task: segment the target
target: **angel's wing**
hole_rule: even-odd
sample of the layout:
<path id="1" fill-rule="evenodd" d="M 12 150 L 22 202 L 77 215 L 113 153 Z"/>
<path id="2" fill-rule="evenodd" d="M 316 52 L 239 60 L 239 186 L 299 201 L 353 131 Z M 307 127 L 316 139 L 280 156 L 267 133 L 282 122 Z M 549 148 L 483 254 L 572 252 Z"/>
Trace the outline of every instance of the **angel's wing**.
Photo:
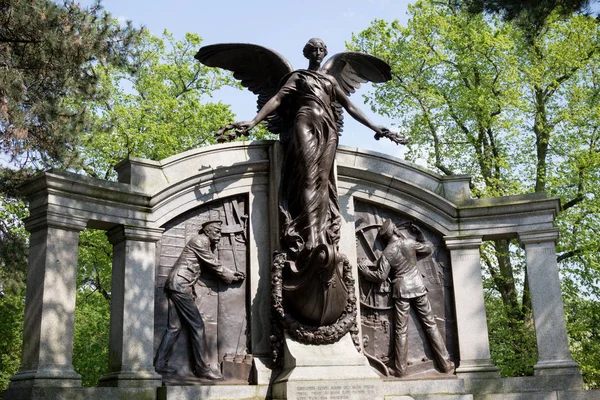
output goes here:
<path id="1" fill-rule="evenodd" d="M 282 78 L 293 71 L 291 64 L 282 56 L 276 52 L 258 45 L 237 43 L 224 43 L 205 46 L 201 48 L 195 56 L 198 61 L 210 67 L 216 67 L 233 71 L 234 78 L 241 81 L 242 85 L 258 96 L 257 103 L 258 111 L 279 90 Z M 266 120 L 268 130 L 278 135 L 280 129 L 279 116 L 273 112 Z"/>
<path id="2" fill-rule="evenodd" d="M 360 87 L 361 83 L 369 82 L 380 83 L 388 81 L 392 78 L 390 65 L 378 58 L 364 53 L 356 52 L 342 52 L 334 55 L 328 59 L 321 69 L 321 71 L 335 77 L 343 91 L 348 95 L 352 94 Z M 337 103 L 335 104 L 338 114 L 338 129 L 341 133 L 343 123 L 342 106 Z"/>
<path id="3" fill-rule="evenodd" d="M 321 71 L 334 76 L 347 95 L 354 93 L 356 89 L 360 88 L 361 83 L 368 82 L 381 83 L 391 80 L 391 68 L 386 62 L 378 58 L 364 53 L 354 52 L 344 52 L 333 55 L 322 67 Z"/>

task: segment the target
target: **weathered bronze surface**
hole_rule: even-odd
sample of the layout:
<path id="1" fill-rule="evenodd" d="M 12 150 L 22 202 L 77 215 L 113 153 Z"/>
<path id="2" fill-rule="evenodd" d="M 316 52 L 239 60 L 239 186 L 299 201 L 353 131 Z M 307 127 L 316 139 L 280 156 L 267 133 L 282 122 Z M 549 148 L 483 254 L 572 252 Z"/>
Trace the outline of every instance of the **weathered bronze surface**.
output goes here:
<path id="1" fill-rule="evenodd" d="M 355 206 L 357 250 L 360 275 L 359 280 L 361 311 L 362 339 L 365 353 L 374 367 L 387 376 L 412 377 L 427 376 L 454 371 L 452 361 L 456 359 L 456 324 L 454 320 L 452 285 L 447 253 L 437 236 L 424 228 L 420 228 L 410 221 L 374 205 L 356 201 Z"/>
<path id="2" fill-rule="evenodd" d="M 243 283 L 247 262 L 245 197 L 239 196 L 214 203 L 189 212 L 168 223 L 158 248 L 160 262 L 158 274 L 156 330 L 160 342 L 155 359 L 155 369 L 163 375 L 167 384 L 191 384 L 198 379 L 216 381 L 224 379 L 248 382 L 252 357 L 247 352 L 246 291 Z"/>
<path id="3" fill-rule="evenodd" d="M 304 48 L 304 55 L 309 61 L 308 69 L 294 71 L 287 60 L 274 51 L 253 44 L 217 44 L 201 48 L 195 57 L 206 65 L 231 70 L 246 88 L 258 95 L 258 113 L 253 120 L 229 124 L 218 132 L 220 141 L 232 140 L 241 135 L 248 135 L 249 131 L 260 122 L 265 122 L 271 132 L 279 135 L 284 149 L 284 157 L 279 195 L 279 204 L 283 219 L 281 238 L 281 252 L 274 258 L 273 279 L 275 313 L 290 334 L 300 340 L 312 343 L 329 342 L 340 337 L 352 328 L 353 298 L 352 279 L 345 274 L 346 257 L 338 251 L 341 219 L 333 166 L 340 132 L 343 124 L 342 113 L 343 108 L 354 118 L 375 132 L 375 138 L 387 137 L 396 143 L 406 143 L 405 139 L 383 127 L 374 125 L 348 98 L 363 82 L 384 82 L 391 79 L 390 67 L 384 62 L 366 54 L 351 52 L 335 54 L 321 68 L 321 62 L 327 54 L 327 48 L 321 39 L 311 39 Z"/>

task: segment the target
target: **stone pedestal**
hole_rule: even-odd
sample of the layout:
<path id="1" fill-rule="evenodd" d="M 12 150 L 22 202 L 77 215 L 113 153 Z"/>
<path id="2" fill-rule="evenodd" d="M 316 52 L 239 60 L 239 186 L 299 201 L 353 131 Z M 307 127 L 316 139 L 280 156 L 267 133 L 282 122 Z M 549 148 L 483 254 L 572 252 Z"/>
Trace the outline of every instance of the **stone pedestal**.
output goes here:
<path id="1" fill-rule="evenodd" d="M 356 350 L 349 333 L 336 343 L 328 345 L 304 345 L 293 340 L 286 334 L 284 349 L 284 370 L 274 381 L 272 388 L 272 399 L 305 400 L 314 399 L 331 400 L 338 399 L 343 400 L 358 399 L 383 400 L 383 382 L 380 376 L 370 367 L 367 359 Z"/>
<path id="2" fill-rule="evenodd" d="M 155 244 L 161 237 L 162 229 L 119 226 L 108 232 L 109 241 L 113 244 L 112 295 L 109 345 L 109 373 L 101 378 L 99 386 L 139 387 L 144 386 L 160 386 L 163 378 L 153 370 L 154 311 Z"/>
<path id="3" fill-rule="evenodd" d="M 494 378 L 499 377 L 499 373 L 491 358 L 485 306 L 484 302 L 482 278 L 479 248 L 483 242 L 480 237 L 449 237 L 445 239 L 447 248 L 450 249 L 453 279 L 460 357 L 460 364 L 456 370 L 456 374 L 460 377 L 469 378 Z"/>

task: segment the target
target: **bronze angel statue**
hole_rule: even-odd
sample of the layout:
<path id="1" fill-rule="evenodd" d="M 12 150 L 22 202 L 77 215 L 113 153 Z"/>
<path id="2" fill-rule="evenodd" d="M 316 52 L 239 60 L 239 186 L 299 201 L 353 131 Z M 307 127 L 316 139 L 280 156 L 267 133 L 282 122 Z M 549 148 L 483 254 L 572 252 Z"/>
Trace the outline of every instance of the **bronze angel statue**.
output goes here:
<path id="1" fill-rule="evenodd" d="M 274 51 L 252 44 L 218 44 L 202 47 L 195 57 L 203 64 L 232 71 L 241 84 L 258 96 L 258 114 L 250 121 L 236 122 L 223 127 L 218 133 L 218 141 L 232 140 L 241 135 L 245 135 L 259 123 L 266 122 L 269 131 L 279 135 L 284 151 L 284 158 L 279 195 L 279 205 L 284 218 L 281 237 L 281 245 L 286 256 L 286 269 L 283 275 L 283 291 L 292 294 L 284 297 L 291 310 L 301 322 L 319 326 L 334 323 L 341 313 L 348 296 L 339 269 L 340 256 L 337 251 L 340 234 L 340 213 L 334 171 L 334 159 L 343 122 L 343 108 L 355 119 L 375 132 L 375 139 L 386 137 L 399 144 L 406 144 L 406 139 L 384 127 L 375 125 L 347 97 L 365 82 L 384 82 L 391 79 L 390 67 L 382 60 L 364 53 L 346 52 L 334 55 L 321 67 L 322 62 L 327 53 L 327 47 L 321 39 L 312 38 L 304 47 L 304 56 L 310 61 L 307 69 L 294 70 L 286 59 Z M 325 282 L 322 290 L 315 281 Z M 337 287 L 336 292 L 329 292 L 332 286 Z"/>

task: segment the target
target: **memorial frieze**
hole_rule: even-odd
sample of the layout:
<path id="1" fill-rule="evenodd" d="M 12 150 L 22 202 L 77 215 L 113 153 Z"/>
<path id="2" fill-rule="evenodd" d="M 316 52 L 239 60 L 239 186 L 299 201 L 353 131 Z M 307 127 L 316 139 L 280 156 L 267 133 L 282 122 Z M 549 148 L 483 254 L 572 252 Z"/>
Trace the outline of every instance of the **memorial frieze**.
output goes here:
<path id="1" fill-rule="evenodd" d="M 155 369 L 169 382 L 174 382 L 198 379 L 209 381 L 228 379 L 248 381 L 251 357 L 247 352 L 248 333 L 247 328 L 245 276 L 247 272 L 247 223 L 246 200 L 243 195 L 210 203 L 182 215 L 167 224 L 158 248 L 160 260 L 157 277 L 156 337 L 160 340 L 155 357 Z"/>
<path id="2" fill-rule="evenodd" d="M 454 371 L 454 365 L 456 341 L 451 274 L 447 254 L 439 237 L 422 226 L 382 207 L 362 202 L 356 202 L 356 237 L 359 275 L 360 301 L 360 315 L 364 350 L 372 365 L 386 376 L 407 377 L 421 374 L 449 373 Z"/>

